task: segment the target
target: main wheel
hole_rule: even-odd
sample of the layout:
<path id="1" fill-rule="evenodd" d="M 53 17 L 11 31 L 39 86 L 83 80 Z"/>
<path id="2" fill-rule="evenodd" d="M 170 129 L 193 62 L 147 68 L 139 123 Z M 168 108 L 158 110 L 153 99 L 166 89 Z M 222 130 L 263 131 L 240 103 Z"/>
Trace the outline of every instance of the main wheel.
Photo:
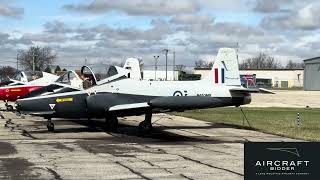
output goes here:
<path id="1" fill-rule="evenodd" d="M 118 120 L 116 116 L 107 116 L 106 119 L 105 129 L 108 131 L 112 131 L 113 132 L 117 131 L 118 127 Z"/>
<path id="2" fill-rule="evenodd" d="M 51 122 L 47 124 L 47 128 L 49 132 L 53 132 L 54 130 L 54 123 Z"/>
<path id="3" fill-rule="evenodd" d="M 151 133 L 152 129 L 152 124 L 146 121 L 143 121 L 139 123 L 139 131 L 144 134 L 148 134 Z"/>

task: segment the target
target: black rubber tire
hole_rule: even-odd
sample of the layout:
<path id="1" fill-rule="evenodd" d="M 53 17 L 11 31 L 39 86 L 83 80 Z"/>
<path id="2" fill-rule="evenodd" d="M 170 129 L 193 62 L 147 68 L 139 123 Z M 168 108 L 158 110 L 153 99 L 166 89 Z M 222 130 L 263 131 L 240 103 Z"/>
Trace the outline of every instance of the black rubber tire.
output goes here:
<path id="1" fill-rule="evenodd" d="M 7 111 L 13 111 L 14 109 L 12 105 L 7 105 L 6 107 Z"/>
<path id="2" fill-rule="evenodd" d="M 105 130 L 113 132 L 116 132 L 118 129 L 118 120 L 116 116 L 108 116 L 107 118 L 106 116 Z"/>
<path id="3" fill-rule="evenodd" d="M 145 122 L 147 121 L 143 121 L 139 123 L 139 132 L 145 134 L 150 134 L 152 131 L 152 124 L 148 123 Z"/>
<path id="4" fill-rule="evenodd" d="M 49 132 L 53 132 L 54 130 L 54 123 L 48 123 L 47 126 L 47 128 Z"/>

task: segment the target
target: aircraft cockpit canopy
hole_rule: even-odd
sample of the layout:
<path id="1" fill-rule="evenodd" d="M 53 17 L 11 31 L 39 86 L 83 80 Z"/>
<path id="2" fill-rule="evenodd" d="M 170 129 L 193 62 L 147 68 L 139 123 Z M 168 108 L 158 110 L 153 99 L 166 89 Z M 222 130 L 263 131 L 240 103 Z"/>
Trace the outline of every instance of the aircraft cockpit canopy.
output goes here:
<path id="1" fill-rule="evenodd" d="M 10 78 L 17 81 L 21 81 L 21 80 L 23 76 L 22 72 L 18 72 L 11 77 Z"/>
<path id="2" fill-rule="evenodd" d="M 39 71 L 25 71 L 27 72 L 22 72 L 21 74 L 23 78 L 23 73 L 25 74 L 25 78 L 26 77 L 28 82 L 38 79 L 43 77 L 43 73 Z"/>
<path id="3" fill-rule="evenodd" d="M 116 67 L 114 66 L 110 66 L 107 73 L 107 77 L 110 77 L 118 74 L 118 71 Z"/>
<path id="4" fill-rule="evenodd" d="M 94 73 L 93 72 L 91 68 L 87 66 L 83 66 L 81 69 L 81 79 L 85 80 L 83 81 L 88 81 L 90 82 L 90 86 L 96 85 L 97 84 L 97 80 Z"/>
<path id="5" fill-rule="evenodd" d="M 79 79 L 78 75 L 73 71 L 70 71 L 66 72 L 55 81 L 58 83 L 71 85 L 72 80 L 77 79 Z"/>

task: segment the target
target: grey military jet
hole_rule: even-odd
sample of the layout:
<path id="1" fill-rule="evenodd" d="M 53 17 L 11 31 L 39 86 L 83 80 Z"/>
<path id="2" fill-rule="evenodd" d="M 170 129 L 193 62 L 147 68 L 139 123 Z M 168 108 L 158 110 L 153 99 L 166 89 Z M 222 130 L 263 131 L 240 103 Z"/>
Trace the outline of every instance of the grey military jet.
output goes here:
<path id="1" fill-rule="evenodd" d="M 258 90 L 247 89 L 241 86 L 236 50 L 229 48 L 220 48 L 216 60 L 209 75 L 204 79 L 196 81 L 153 81 L 143 80 L 139 78 L 131 78 L 129 68 L 123 68 L 115 67 L 116 73 L 109 77 L 96 82 L 94 74 L 89 67 L 83 67 L 82 72 L 86 71 L 93 79 L 94 85 L 88 89 L 74 88 L 71 86 L 63 86 L 61 82 L 57 89 L 46 91 L 47 92 L 19 99 L 16 103 L 17 109 L 22 113 L 41 116 L 49 120 L 47 127 L 49 131 L 54 131 L 54 125 L 51 118 L 105 118 L 105 125 L 107 129 L 113 131 L 117 129 L 118 125 L 118 121 L 117 117 L 145 114 L 145 120 L 139 123 L 139 129 L 144 132 L 150 132 L 152 128 L 152 114 L 157 113 L 175 111 L 181 111 L 195 109 L 220 107 L 229 106 L 240 106 L 251 102 L 251 93 Z M 70 80 L 66 79 L 67 85 Z"/>

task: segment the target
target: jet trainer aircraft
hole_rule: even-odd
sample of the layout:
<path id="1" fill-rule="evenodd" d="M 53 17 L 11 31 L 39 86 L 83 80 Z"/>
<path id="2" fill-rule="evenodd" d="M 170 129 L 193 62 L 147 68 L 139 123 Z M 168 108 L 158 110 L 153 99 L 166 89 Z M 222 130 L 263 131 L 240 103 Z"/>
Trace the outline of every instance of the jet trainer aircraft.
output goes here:
<path id="1" fill-rule="evenodd" d="M 85 90 L 73 89 L 66 92 L 61 91 L 49 94 L 45 93 L 39 96 L 31 97 L 20 99 L 16 102 L 17 109 L 22 113 L 37 115 L 48 119 L 47 127 L 49 131 L 54 131 L 54 125 L 51 118 L 106 118 L 106 128 L 109 130 L 116 130 L 118 125 L 117 117 L 145 114 L 145 120 L 139 124 L 139 129 L 143 132 L 149 132 L 152 128 L 152 113 L 175 111 L 180 111 L 203 108 L 210 108 L 228 106 L 240 106 L 251 102 L 251 92 L 257 92 L 257 90 L 248 89 L 241 86 L 236 50 L 229 48 L 221 48 L 218 53 L 216 60 L 210 73 L 206 78 L 196 81 L 150 81 L 133 78 L 127 78 L 131 75 L 126 71 L 118 72 L 114 75 L 98 82 L 93 86 Z M 90 73 L 94 78 L 94 73 Z"/>
<path id="2" fill-rule="evenodd" d="M 7 104 L 8 101 L 16 101 L 18 97 L 28 94 L 28 93 L 37 89 L 41 87 L 45 86 L 54 81 L 58 78 L 58 76 L 44 72 L 34 71 L 27 71 L 25 72 L 18 72 L 13 78 L 2 84 L 0 88 L 0 100 L 2 100 L 6 102 L 7 111 L 8 110 L 13 110 L 13 106 Z"/>

